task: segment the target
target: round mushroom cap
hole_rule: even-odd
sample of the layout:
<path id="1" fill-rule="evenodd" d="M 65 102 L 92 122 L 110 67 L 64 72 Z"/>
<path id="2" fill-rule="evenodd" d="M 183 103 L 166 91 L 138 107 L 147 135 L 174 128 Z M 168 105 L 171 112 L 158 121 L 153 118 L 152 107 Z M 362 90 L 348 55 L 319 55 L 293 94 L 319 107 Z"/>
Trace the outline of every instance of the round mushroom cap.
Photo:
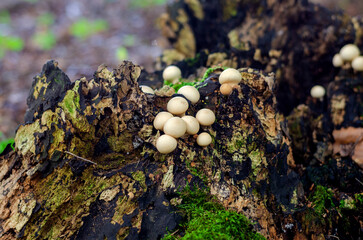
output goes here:
<path id="1" fill-rule="evenodd" d="M 139 86 L 144 93 L 154 94 L 154 90 L 150 87 L 145 85 L 141 85 Z"/>
<path id="2" fill-rule="evenodd" d="M 186 124 L 186 132 L 191 135 L 193 135 L 197 133 L 199 131 L 200 127 L 199 123 L 197 119 L 191 116 L 184 116 L 183 115 L 182 120 L 184 120 Z"/>
<path id="3" fill-rule="evenodd" d="M 170 99 L 168 103 L 167 104 L 167 110 L 171 113 L 176 115 L 180 115 L 185 113 L 187 110 L 189 106 L 189 105 L 186 99 L 182 97 L 175 97 L 171 99 Z"/>
<path id="4" fill-rule="evenodd" d="M 315 98 L 320 98 L 324 97 L 325 93 L 325 88 L 320 85 L 315 85 L 311 90 L 310 92 L 312 97 Z"/>
<path id="5" fill-rule="evenodd" d="M 193 86 L 183 86 L 178 90 L 178 94 L 182 94 L 184 96 L 190 101 L 194 104 L 198 102 L 200 98 L 200 94 L 198 90 Z"/>
<path id="6" fill-rule="evenodd" d="M 159 130 L 163 130 L 164 125 L 166 121 L 173 117 L 173 115 L 171 113 L 167 112 L 161 112 L 157 114 L 154 120 L 153 124 L 155 128 L 155 129 Z"/>
<path id="7" fill-rule="evenodd" d="M 341 48 L 340 53 L 341 56 L 344 61 L 352 61 L 352 60 L 360 55 L 360 51 L 358 47 L 354 44 L 347 44 Z"/>
<path id="8" fill-rule="evenodd" d="M 209 126 L 213 124 L 215 120 L 215 116 L 214 112 L 209 109 L 205 108 L 200 110 L 199 110 L 196 115 L 196 118 L 200 124 L 200 125 L 205 126 Z"/>
<path id="9" fill-rule="evenodd" d="M 232 68 L 228 68 L 221 73 L 219 77 L 219 82 L 220 84 L 229 83 L 233 83 L 237 84 L 241 82 L 242 78 L 242 77 L 241 73 L 237 70 Z"/>
<path id="10" fill-rule="evenodd" d="M 224 95 L 227 96 L 231 94 L 233 89 L 232 85 L 228 83 L 223 83 L 225 84 L 222 84 L 220 88 L 220 92 Z"/>
<path id="11" fill-rule="evenodd" d="M 174 80 L 179 80 L 181 77 L 181 71 L 177 66 L 171 65 L 167 67 L 166 67 L 163 72 L 163 79 L 167 81 L 174 82 Z"/>
<path id="12" fill-rule="evenodd" d="M 333 58 L 332 63 L 334 67 L 339 67 L 343 66 L 344 61 L 343 60 L 340 54 L 338 53 L 339 54 L 335 54 Z"/>
<path id="13" fill-rule="evenodd" d="M 178 138 L 184 135 L 187 127 L 185 121 L 183 120 L 179 117 L 173 117 L 166 121 L 166 122 L 163 129 L 164 133 L 175 138 Z"/>
<path id="14" fill-rule="evenodd" d="M 359 56 L 355 58 L 352 62 L 352 68 L 356 71 L 363 71 L 363 56 Z"/>
<path id="15" fill-rule="evenodd" d="M 177 146 L 177 140 L 171 136 L 167 135 L 161 135 L 156 141 L 156 147 L 159 152 L 165 154 L 169 153 L 173 151 L 174 151 Z"/>
<path id="16" fill-rule="evenodd" d="M 197 138 L 197 144 L 200 146 L 204 147 L 209 145 L 212 141 L 212 137 L 206 132 L 202 132 L 204 133 L 199 134 Z"/>

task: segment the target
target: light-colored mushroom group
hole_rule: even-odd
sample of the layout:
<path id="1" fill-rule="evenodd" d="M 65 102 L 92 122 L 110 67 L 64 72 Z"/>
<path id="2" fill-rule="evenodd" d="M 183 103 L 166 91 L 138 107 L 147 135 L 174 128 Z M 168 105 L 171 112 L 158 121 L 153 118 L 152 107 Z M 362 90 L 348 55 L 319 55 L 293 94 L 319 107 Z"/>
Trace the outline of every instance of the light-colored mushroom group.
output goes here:
<path id="1" fill-rule="evenodd" d="M 360 51 L 358 47 L 354 44 L 347 44 L 341 48 L 340 52 L 334 55 L 332 62 L 333 66 L 336 67 L 341 67 L 346 63 L 350 63 L 350 66 L 356 71 L 363 71 L 363 56 L 360 56 Z"/>
<path id="2" fill-rule="evenodd" d="M 203 108 L 196 113 L 196 117 L 190 116 L 185 114 L 189 107 L 188 99 L 192 105 L 199 101 L 200 97 L 199 91 L 194 86 L 184 86 L 179 89 L 177 93 L 184 96 L 183 97 L 177 96 L 169 100 L 167 104 L 167 112 L 165 111 L 158 113 L 155 118 L 153 124 L 156 129 L 165 133 L 156 140 L 156 147 L 159 152 L 165 154 L 169 153 L 175 150 L 177 146 L 177 138 L 179 138 L 186 134 L 193 135 L 197 134 L 200 130 L 200 126 L 211 126 L 215 121 L 215 114 L 209 109 Z M 212 141 L 212 137 L 206 132 L 201 132 L 197 138 L 197 144 L 203 147 L 208 146 Z M 168 71 L 175 70 L 176 66 L 169 66 L 164 71 L 163 76 L 164 80 L 172 81 L 172 80 L 177 78 L 179 80 L 181 74 L 180 70 L 174 75 Z"/>

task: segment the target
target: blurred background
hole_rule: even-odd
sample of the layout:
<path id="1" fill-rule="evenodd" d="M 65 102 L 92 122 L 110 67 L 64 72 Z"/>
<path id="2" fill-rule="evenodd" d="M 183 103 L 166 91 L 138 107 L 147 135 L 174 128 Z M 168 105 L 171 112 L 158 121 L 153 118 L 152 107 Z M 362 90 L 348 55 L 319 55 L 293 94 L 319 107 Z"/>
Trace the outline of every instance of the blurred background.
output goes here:
<path id="1" fill-rule="evenodd" d="M 58 61 L 60 67 L 69 77 L 72 81 L 84 76 L 89 79 L 100 64 L 104 63 L 111 69 L 116 67 L 122 60 L 127 59 L 142 66 L 148 71 L 152 71 L 154 59 L 161 54 L 163 48 L 167 48 L 168 44 L 162 36 L 156 25 L 158 16 L 165 11 L 166 4 L 172 0 L 31 0 L 0 0 L 0 143 L 14 136 L 16 127 L 23 122 L 23 118 L 26 108 L 26 99 L 34 76 L 40 72 L 43 65 L 47 60 L 54 59 Z M 312 0 L 312 2 L 321 4 L 331 9 L 343 9 L 351 16 L 363 14 L 363 0 Z"/>

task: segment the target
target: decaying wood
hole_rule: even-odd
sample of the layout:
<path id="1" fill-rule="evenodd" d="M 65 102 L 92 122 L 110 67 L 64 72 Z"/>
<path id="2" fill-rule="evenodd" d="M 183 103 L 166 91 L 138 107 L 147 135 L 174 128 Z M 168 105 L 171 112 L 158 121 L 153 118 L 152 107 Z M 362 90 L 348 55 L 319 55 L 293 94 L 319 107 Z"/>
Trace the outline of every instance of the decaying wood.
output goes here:
<path id="1" fill-rule="evenodd" d="M 197 146 L 192 136 L 179 139 L 177 150 L 171 154 L 164 155 L 157 152 L 154 145 L 159 133 L 152 126 L 154 115 L 165 109 L 170 96 L 146 95 L 139 90 L 137 82 L 141 69 L 127 61 L 112 72 L 101 66 L 92 80 L 80 79 L 69 85 L 67 77 L 59 80 L 58 76 L 65 76 L 57 66 L 53 60 L 44 66 L 42 74 L 35 78 L 27 118 L 32 120 L 19 127 L 15 140 L 16 152 L 2 159 L 2 168 L 9 170 L 2 178 L 1 212 L 2 220 L 2 238 L 11 239 L 17 236 L 26 239 L 42 238 L 55 239 L 59 238 L 98 239 L 104 236 L 121 238 L 127 236 L 132 239 L 156 239 L 175 227 L 180 222 L 180 216 L 172 211 L 176 209 L 170 202 L 178 187 L 183 187 L 186 183 L 209 186 L 212 192 L 226 207 L 245 214 L 257 223 L 256 228 L 263 234 L 277 237 L 281 235 L 274 215 L 267 207 L 293 209 L 296 205 L 298 195 L 293 192 L 302 191 L 296 174 L 288 170 L 287 162 L 292 160 L 287 139 L 281 131 L 279 117 L 275 109 L 273 75 L 265 75 L 258 71 L 250 69 L 241 69 L 243 80 L 240 91 L 235 90 L 230 97 L 222 96 L 218 90 L 218 74 L 212 74 L 200 89 L 202 100 L 187 111 L 193 116 L 199 108 L 207 107 L 216 112 L 217 122 L 207 129 L 214 138 L 214 144 L 206 148 Z M 69 151 L 98 164 L 94 165 L 83 161 L 67 161 Z M 62 98 L 54 98 L 54 88 L 48 88 L 56 83 L 63 87 L 58 91 L 64 93 Z M 43 99 L 53 99 L 48 108 L 39 107 Z M 254 197 L 253 189 L 258 189 L 258 195 Z M 272 179 L 276 183 L 272 186 L 267 183 Z"/>
<path id="2" fill-rule="evenodd" d="M 363 44 L 363 20 L 360 16 L 352 18 L 341 12 L 330 11 L 318 5 L 310 3 L 306 0 L 286 0 L 250 1 L 231 0 L 201 1 L 179 0 L 168 8 L 168 12 L 163 15 L 159 21 L 163 33 L 172 44 L 173 48 L 165 50 L 160 62 L 159 67 L 179 61 L 185 58 L 199 58 L 203 64 L 209 66 L 218 64 L 235 68 L 250 67 L 276 73 L 276 80 L 279 86 L 277 93 L 278 107 L 286 116 L 297 105 L 305 102 L 310 90 L 315 84 L 326 85 L 333 80 L 339 69 L 333 69 L 331 62 L 334 54 L 339 52 L 340 48 L 347 43 L 356 43 L 362 50 Z M 210 53 L 207 57 L 203 59 L 203 51 Z"/>
<path id="3" fill-rule="evenodd" d="M 254 229 L 270 239 L 317 239 L 328 238 L 353 239 L 362 235 L 362 215 L 344 215 L 336 210 L 317 216 L 308 194 L 318 183 L 333 188 L 337 199 L 344 200 L 362 192 L 363 187 L 360 183 L 363 173 L 350 158 L 333 154 L 333 132 L 348 127 L 360 128 L 362 121 L 362 76 L 348 69 L 332 69 L 331 58 L 347 41 L 362 45 L 361 22 L 359 18 L 351 19 L 340 13 L 333 13 L 304 1 L 184 1 L 176 2 L 160 20 L 163 32 L 175 46 L 166 51 L 156 64 L 160 70 L 166 64 L 174 63 L 182 69 L 184 79 L 201 79 L 207 69 L 218 65 L 239 67 L 243 80 L 228 98 L 220 94 L 218 78 L 222 68 L 214 68 L 200 85 L 201 100 L 186 112 L 193 116 L 200 108 L 208 107 L 216 113 L 216 123 L 204 129 L 212 135 L 213 143 L 205 148 L 198 146 L 193 136 L 185 136 L 179 139 L 177 149 L 168 155 L 158 153 L 154 142 L 161 133 L 153 128 L 153 120 L 157 113 L 166 109 L 166 104 L 175 92 L 169 87 L 160 88 L 155 95 L 145 94 L 138 88 L 140 82 L 160 86 L 161 80 L 160 72 L 146 73 L 138 66 L 126 61 L 112 71 L 101 65 L 90 80 L 82 79 L 71 82 L 55 61 L 48 62 L 34 81 L 28 100 L 28 110 L 25 116 L 25 123 L 18 128 L 15 140 L 16 150 L 0 157 L 0 239 L 159 239 L 169 231 L 175 229 L 182 219 L 175 204 L 180 201 L 176 192 L 188 184 L 210 189 L 210 193 L 218 198 L 224 207 L 245 215 L 254 223 Z M 306 97 L 313 83 L 330 83 L 327 97 L 320 101 Z M 286 113 L 306 98 L 306 103 L 295 108 L 286 121 L 277 110 L 276 81 L 280 84 L 277 95 L 281 109 Z M 71 153 L 90 162 L 83 161 L 66 153 Z M 270 74 L 246 66 L 263 69 Z"/>

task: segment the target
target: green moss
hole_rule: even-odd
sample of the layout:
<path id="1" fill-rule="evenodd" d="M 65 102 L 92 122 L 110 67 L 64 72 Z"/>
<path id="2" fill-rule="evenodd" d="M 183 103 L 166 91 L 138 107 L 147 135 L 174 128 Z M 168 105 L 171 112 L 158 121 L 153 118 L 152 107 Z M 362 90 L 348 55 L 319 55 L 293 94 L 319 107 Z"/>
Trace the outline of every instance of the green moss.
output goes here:
<path id="1" fill-rule="evenodd" d="M 144 172 L 140 171 L 135 171 L 137 172 L 133 172 L 132 175 L 133 179 L 139 182 L 144 191 L 146 191 L 147 188 L 146 185 L 145 181 L 146 179 Z"/>
<path id="2" fill-rule="evenodd" d="M 229 239 L 265 239 L 263 236 L 253 230 L 252 225 L 246 217 L 233 211 L 225 210 L 224 208 L 213 196 L 209 195 L 207 190 L 202 190 L 196 187 L 192 188 L 186 186 L 184 190 L 179 194 L 182 199 L 182 203 L 178 207 L 184 215 L 186 220 L 179 228 L 176 232 L 168 234 L 163 238 L 164 240 L 177 239 Z M 177 234 L 178 232 L 185 232 L 184 237 Z"/>
<path id="3" fill-rule="evenodd" d="M 319 185 L 316 188 L 316 189 L 313 194 L 310 195 L 309 200 L 312 202 L 315 212 L 320 215 L 324 215 L 322 214 L 325 213 L 327 209 L 334 208 L 335 206 L 333 202 L 333 194 L 332 190 L 323 186 Z"/>
<path id="4" fill-rule="evenodd" d="M 340 201 L 339 209 L 343 209 L 356 210 L 360 212 L 363 212 L 363 193 L 357 193 L 359 194 L 355 194 L 353 198 L 351 198 L 345 199 Z"/>
<path id="5" fill-rule="evenodd" d="M 59 106 L 63 108 L 64 111 L 72 116 L 72 118 L 76 118 L 76 111 L 79 110 L 80 110 L 80 106 L 79 102 L 80 98 L 78 92 L 80 81 L 76 81 L 73 89 L 68 90 L 63 100 L 59 105 Z"/>
<path id="6" fill-rule="evenodd" d="M 107 140 L 108 143 L 111 149 L 115 152 L 123 152 L 125 153 L 133 151 L 132 136 L 132 134 L 131 133 L 127 131 L 122 131 L 124 132 L 120 133 L 120 136 L 110 136 Z"/>
<path id="7" fill-rule="evenodd" d="M 176 92 L 182 87 L 185 86 L 194 86 L 199 83 L 198 81 L 190 82 L 183 81 L 179 80 L 179 82 L 175 83 L 174 84 L 170 82 L 165 80 L 164 83 L 164 85 L 170 86 L 170 87 L 174 88 Z"/>
<path id="8" fill-rule="evenodd" d="M 202 78 L 201 82 L 205 81 L 212 73 L 218 70 L 224 70 L 228 68 L 229 67 L 218 67 L 220 66 L 216 67 L 208 68 L 204 74 Z"/>

